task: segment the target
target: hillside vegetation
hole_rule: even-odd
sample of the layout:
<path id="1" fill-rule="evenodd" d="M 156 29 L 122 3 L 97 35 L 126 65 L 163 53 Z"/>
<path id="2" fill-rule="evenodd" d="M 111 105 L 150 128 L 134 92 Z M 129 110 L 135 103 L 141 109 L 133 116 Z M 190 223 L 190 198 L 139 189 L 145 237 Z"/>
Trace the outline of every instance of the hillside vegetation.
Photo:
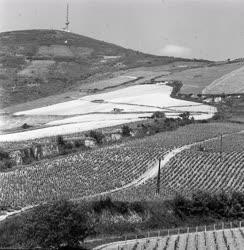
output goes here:
<path id="1" fill-rule="evenodd" d="M 106 242 L 106 237 L 102 242 L 101 237 L 112 235 L 112 240 L 123 239 L 122 235 L 127 235 L 127 238 L 135 234 L 141 237 L 148 235 L 148 230 L 157 230 L 157 235 L 163 233 L 165 229 L 171 228 L 172 234 L 177 233 L 177 228 L 181 227 L 183 233 L 183 227 L 200 226 L 231 220 L 243 220 L 244 194 L 235 192 L 229 194 L 221 193 L 215 195 L 200 192 L 194 194 L 190 199 L 186 199 L 180 196 L 168 201 L 159 200 L 154 202 L 122 202 L 114 201 L 108 198 L 90 202 L 74 203 L 63 200 L 48 204 L 44 204 L 20 215 L 8 219 L 0 224 L 0 247 L 26 247 L 30 248 L 39 247 L 56 249 L 60 249 L 65 246 L 70 247 L 79 247 L 88 236 L 91 240 L 86 242 L 85 246 L 91 249 L 91 247 Z M 188 230 L 188 235 L 189 239 L 186 239 L 187 234 L 181 235 L 180 244 L 177 248 L 172 247 L 177 244 L 176 240 L 177 236 L 172 236 L 170 240 L 171 249 L 184 249 L 189 250 L 195 249 L 191 244 L 198 245 L 200 250 L 204 245 L 204 241 L 195 241 Z M 231 247 L 230 241 L 240 237 L 243 238 L 243 232 L 235 237 L 234 234 L 226 236 Z M 207 240 L 208 245 L 212 246 L 215 236 L 208 232 L 211 239 Z M 203 227 L 199 227 L 199 231 L 203 231 Z M 225 249 L 237 249 L 235 248 L 222 248 Z M 199 238 L 204 236 L 202 232 Z M 95 236 L 97 240 L 92 241 Z M 149 247 L 142 249 L 153 249 Z"/>
<path id="2" fill-rule="evenodd" d="M 109 73 L 121 70 L 143 66 L 151 66 L 167 64 L 182 59 L 170 57 L 162 57 L 145 54 L 108 43 L 72 33 L 55 30 L 26 30 L 22 31 L 5 32 L 0 34 L 0 84 L 1 94 L 0 101 L 1 107 L 6 107 L 15 104 L 22 103 L 55 94 L 64 93 L 73 89 L 88 81 L 100 80 L 110 77 Z M 186 59 L 183 61 L 192 61 Z"/>

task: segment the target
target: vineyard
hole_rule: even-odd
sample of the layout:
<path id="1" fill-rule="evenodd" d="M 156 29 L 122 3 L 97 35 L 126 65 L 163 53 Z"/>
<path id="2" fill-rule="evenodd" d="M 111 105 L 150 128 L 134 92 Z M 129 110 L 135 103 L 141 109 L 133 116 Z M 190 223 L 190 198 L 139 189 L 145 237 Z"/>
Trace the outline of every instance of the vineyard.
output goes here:
<path id="1" fill-rule="evenodd" d="M 212 250 L 216 249 L 223 250 L 239 250 L 243 249 L 244 243 L 244 228 L 237 228 L 235 229 L 231 229 L 212 231 L 208 231 L 182 234 L 163 237 L 147 238 L 141 240 L 137 240 L 112 244 L 107 246 L 103 248 L 95 248 L 97 249 L 118 250 L 116 249 L 137 250 L 143 249 L 148 250 L 155 250 L 159 249 L 172 250 L 176 249 L 181 250 L 203 250 L 207 249 Z"/>
<path id="2" fill-rule="evenodd" d="M 178 147 L 211 138 L 216 137 L 220 131 L 224 133 L 233 133 L 241 130 L 244 126 L 233 124 L 232 125 L 221 123 L 211 123 L 207 124 L 194 124 L 179 128 L 178 130 L 160 134 L 142 139 L 139 139 L 125 143 L 97 149 L 90 151 L 80 152 L 50 160 L 41 161 L 24 167 L 20 167 L 10 172 L 0 173 L 0 190 L 1 204 L 15 206 L 23 206 L 36 204 L 62 198 L 75 199 L 108 191 L 125 186 L 141 176 L 150 168 L 154 167 L 159 158 L 163 158 L 171 150 Z M 221 182 L 218 182 L 220 188 L 224 187 L 228 189 L 236 188 L 241 191 L 242 187 L 243 177 L 241 163 L 244 159 L 243 153 L 227 153 L 223 155 L 223 161 L 214 166 L 218 161 L 218 153 L 212 154 L 187 151 L 183 152 L 173 157 L 169 164 L 162 168 L 162 177 L 161 179 L 163 192 L 171 194 L 181 190 L 187 192 L 193 188 L 204 187 L 208 182 L 208 190 L 217 191 L 216 183 L 216 177 L 222 173 Z M 128 200 L 134 197 L 138 190 L 140 194 L 137 198 L 141 197 L 146 198 L 148 193 L 153 194 L 155 180 L 150 181 L 144 185 L 121 192 L 116 193 L 116 197 L 123 197 Z M 230 182 L 231 177 L 236 181 Z"/>
<path id="3" fill-rule="evenodd" d="M 242 152 L 223 153 L 222 160 L 219 153 L 211 153 L 195 152 L 191 150 L 187 150 L 175 156 L 161 171 L 160 194 L 163 198 L 170 198 L 177 194 L 181 194 L 185 196 L 188 196 L 197 191 L 208 191 L 212 193 L 222 191 L 244 191 L 244 176 L 243 171 L 244 153 Z M 150 180 L 143 185 L 118 193 L 114 195 L 114 199 L 128 199 L 129 196 L 131 200 L 149 199 L 156 198 L 155 193 L 157 186 L 157 179 L 155 178 Z"/>
<path id="4" fill-rule="evenodd" d="M 226 136 L 223 137 L 222 147 L 222 151 L 228 153 L 235 151 L 239 152 L 243 152 L 244 150 L 244 135 L 243 133 L 241 134 L 234 134 Z M 221 148 L 220 139 L 219 137 L 219 140 L 209 141 L 202 143 L 201 145 L 206 151 L 211 152 L 220 152 Z M 196 145 L 195 149 L 199 148 Z"/>

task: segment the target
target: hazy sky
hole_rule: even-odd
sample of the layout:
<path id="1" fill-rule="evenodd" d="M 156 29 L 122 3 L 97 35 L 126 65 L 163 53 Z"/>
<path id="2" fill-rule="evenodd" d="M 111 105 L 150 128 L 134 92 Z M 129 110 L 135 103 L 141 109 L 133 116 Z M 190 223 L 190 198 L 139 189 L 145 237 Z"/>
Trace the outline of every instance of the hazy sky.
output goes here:
<path id="1" fill-rule="evenodd" d="M 71 31 L 77 33 L 145 52 L 160 55 L 169 55 L 219 60 L 230 58 L 244 57 L 244 0 L 69 0 L 70 10 Z M 0 0 L 0 32 L 5 31 L 23 29 L 49 28 L 60 29 L 64 27 L 66 6 L 66 0 Z"/>

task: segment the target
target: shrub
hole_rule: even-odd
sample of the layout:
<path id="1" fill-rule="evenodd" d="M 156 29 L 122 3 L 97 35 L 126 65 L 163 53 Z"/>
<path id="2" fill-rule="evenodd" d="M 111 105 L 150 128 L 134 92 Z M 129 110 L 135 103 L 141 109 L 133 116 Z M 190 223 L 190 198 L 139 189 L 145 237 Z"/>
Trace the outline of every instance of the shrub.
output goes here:
<path id="1" fill-rule="evenodd" d="M 56 139 L 58 145 L 64 145 L 65 143 L 63 137 L 64 136 L 58 135 Z"/>
<path id="2" fill-rule="evenodd" d="M 132 134 L 130 134 L 131 132 L 131 128 L 129 126 L 125 125 L 123 125 L 122 128 L 122 136 L 127 137 L 128 137 Z"/>
<path id="3" fill-rule="evenodd" d="M 165 113 L 160 111 L 157 111 L 153 113 L 151 117 L 152 118 L 154 119 L 159 118 L 165 118 Z"/>
<path id="4" fill-rule="evenodd" d="M 20 127 L 23 129 L 27 129 L 31 127 L 32 127 L 32 126 L 26 123 L 25 123 Z"/>
<path id="5" fill-rule="evenodd" d="M 0 150 L 0 160 L 7 159 L 9 159 L 9 154 L 1 149 Z"/>
<path id="6" fill-rule="evenodd" d="M 102 132 L 97 131 L 93 130 L 91 130 L 89 134 L 89 136 L 95 139 L 98 144 L 102 144 L 104 137 L 105 137 Z"/>
<path id="7" fill-rule="evenodd" d="M 212 216 L 216 218 L 225 219 L 244 219 L 244 194 L 239 192 L 227 193 L 222 192 L 217 194 L 212 194 L 205 192 L 197 192 L 192 194 L 192 198 L 186 198 L 182 196 L 178 196 L 173 199 L 172 204 L 174 211 L 176 215 L 181 217 L 188 216 L 197 216 L 201 217 L 208 216 Z"/>
<path id="8" fill-rule="evenodd" d="M 32 248 L 39 247 L 47 249 L 70 249 L 80 249 L 80 242 L 83 242 L 87 236 L 93 234 L 93 224 L 87 215 L 87 210 L 78 205 L 68 201 L 62 200 L 52 204 L 47 204 L 38 206 L 31 211 L 15 219 L 7 221 L 0 227 L 0 240 L 1 238 L 0 246 L 18 246 Z M 14 237 L 11 237 L 13 233 Z"/>

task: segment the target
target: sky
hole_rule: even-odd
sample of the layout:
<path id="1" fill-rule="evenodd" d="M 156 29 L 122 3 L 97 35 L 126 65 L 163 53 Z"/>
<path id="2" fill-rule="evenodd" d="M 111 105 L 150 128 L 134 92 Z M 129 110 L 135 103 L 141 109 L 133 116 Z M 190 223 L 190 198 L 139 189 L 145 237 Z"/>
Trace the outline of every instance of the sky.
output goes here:
<path id="1" fill-rule="evenodd" d="M 68 0 L 70 8 L 70 31 L 76 33 L 144 52 L 159 55 L 175 56 L 193 58 L 202 58 L 212 60 L 223 60 L 244 57 L 244 0 Z M 67 0 L 0 0 L 0 32 L 25 29 L 62 29 L 64 26 Z"/>

